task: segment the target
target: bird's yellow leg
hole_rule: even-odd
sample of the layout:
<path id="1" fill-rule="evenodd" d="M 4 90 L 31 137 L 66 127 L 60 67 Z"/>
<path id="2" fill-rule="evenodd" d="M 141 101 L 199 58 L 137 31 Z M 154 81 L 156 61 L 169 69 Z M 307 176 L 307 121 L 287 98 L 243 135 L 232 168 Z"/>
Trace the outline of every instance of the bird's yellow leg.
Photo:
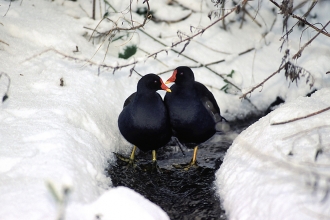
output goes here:
<path id="1" fill-rule="evenodd" d="M 197 164 L 197 156 L 198 146 L 195 146 L 194 149 L 193 155 L 191 161 L 189 165 L 192 166 L 198 165 Z"/>
<path id="2" fill-rule="evenodd" d="M 162 173 L 162 172 L 157 164 L 157 157 L 156 150 L 152 150 L 152 167 L 151 171 L 153 172 L 156 171 L 158 173 Z"/>
<path id="3" fill-rule="evenodd" d="M 134 146 L 131 153 L 130 157 L 130 161 L 134 161 L 135 159 L 135 152 L 137 147 L 134 145 Z"/>
<path id="4" fill-rule="evenodd" d="M 156 150 L 152 150 L 152 161 L 154 164 L 157 160 Z"/>
<path id="5" fill-rule="evenodd" d="M 128 158 L 122 155 L 115 153 L 115 155 L 116 155 L 119 160 L 120 158 L 120 160 L 128 163 L 128 167 L 130 166 L 134 166 L 135 158 L 136 146 L 133 146 L 133 147 L 130 157 Z"/>
<path id="6" fill-rule="evenodd" d="M 197 158 L 198 146 L 195 146 L 194 148 L 193 155 L 191 160 L 188 164 L 184 164 L 174 165 L 173 166 L 178 169 L 182 169 L 187 171 L 188 170 L 192 167 L 198 167 L 197 162 Z"/>

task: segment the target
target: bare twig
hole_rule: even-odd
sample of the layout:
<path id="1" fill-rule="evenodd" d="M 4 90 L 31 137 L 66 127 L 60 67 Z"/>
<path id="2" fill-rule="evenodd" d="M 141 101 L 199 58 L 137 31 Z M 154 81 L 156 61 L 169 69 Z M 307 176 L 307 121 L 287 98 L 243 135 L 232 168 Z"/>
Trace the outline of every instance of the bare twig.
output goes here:
<path id="1" fill-rule="evenodd" d="M 111 33 L 115 31 L 119 31 L 122 30 L 126 31 L 133 30 L 137 30 L 137 29 L 165 47 L 165 48 L 150 54 L 146 57 L 146 59 L 151 58 L 156 58 L 159 53 L 164 52 L 168 53 L 168 49 L 196 63 L 200 63 L 198 61 L 182 53 L 187 45 L 187 42 L 189 42 L 195 37 L 199 35 L 202 35 L 205 31 L 219 22 L 232 13 L 237 10 L 238 7 L 240 7 L 240 4 L 237 5 L 231 9 L 225 14 L 221 17 L 216 20 L 209 25 L 204 28 L 201 29 L 196 33 L 191 36 L 188 36 L 175 43 L 174 44 L 173 42 L 171 46 L 168 46 L 159 40 L 155 38 L 143 30 L 143 26 L 144 26 L 149 16 L 150 9 L 148 1 L 144 1 L 147 2 L 148 8 L 147 15 L 144 20 L 142 24 L 128 28 L 122 28 L 116 27 L 108 31 L 103 33 L 99 33 L 107 36 Z M 114 70 L 132 65 L 134 65 L 139 62 L 138 61 L 134 61 L 134 62 L 127 64 L 119 66 L 114 67 L 115 69 Z M 185 45 L 181 51 L 178 51 L 174 49 L 173 48 L 178 45 L 184 43 L 185 41 Z M 213 70 L 207 66 L 206 65 L 205 68 L 219 76 L 224 79 L 224 77 L 220 74 Z M 236 88 L 240 90 L 242 90 L 232 83 L 228 81 L 228 83 L 232 85 Z M 113 68 L 113 67 L 106 65 L 100 65 L 101 67 L 112 68 Z M 244 4 L 249 0 L 244 0 L 240 3 Z M 94 30 L 92 36 L 96 31 L 97 26 Z M 205 65 L 197 65 L 199 66 L 203 66 Z M 117 12 L 115 9 L 113 10 Z M 214 64 L 209 64 L 212 65 Z"/>
<path id="2" fill-rule="evenodd" d="M 157 17 L 153 16 L 151 20 L 153 20 L 155 22 L 164 22 L 168 24 L 171 24 L 180 22 L 185 20 L 191 16 L 192 14 L 192 12 L 190 12 L 190 13 L 183 17 L 176 20 L 170 20 L 158 19 Z"/>
<path id="3" fill-rule="evenodd" d="M 134 25 L 133 22 L 134 24 L 133 20 L 132 15 L 132 10 L 131 5 L 132 7 L 132 1 L 134 0 L 130 0 L 130 3 L 129 8 L 130 14 L 131 24 Z M 148 11 L 147 14 L 148 16 Z M 147 15 L 146 18 L 148 17 Z"/>
<path id="4" fill-rule="evenodd" d="M 96 0 L 93 0 L 92 11 L 92 19 L 95 20 L 95 10 Z"/>
<path id="5" fill-rule="evenodd" d="M 150 53 L 143 49 L 139 47 L 137 48 L 148 55 L 150 55 Z M 167 67 L 169 66 L 160 60 L 158 59 L 154 59 L 156 60 L 160 63 L 164 65 L 166 67 Z"/>
<path id="6" fill-rule="evenodd" d="M 205 67 L 220 63 L 225 61 L 227 59 L 224 59 L 217 61 L 206 64 L 203 66 L 207 66 Z M 248 49 L 238 54 L 238 56 L 240 56 L 252 51 L 256 49 L 254 47 L 249 49 Z"/>
<path id="7" fill-rule="evenodd" d="M 179 52 L 173 49 L 176 46 L 184 42 L 192 40 L 195 37 L 202 34 L 208 29 L 216 24 L 235 11 L 240 5 L 238 4 L 221 17 L 216 20 L 209 25 L 199 31 L 191 36 L 184 38 L 177 42 L 172 44 L 169 49 L 170 49 L 176 53 L 183 56 L 182 53 L 184 51 Z M 148 13 L 145 19 L 141 25 L 136 26 L 129 28 L 122 28 L 116 27 L 104 33 L 107 35 L 114 31 L 127 30 L 125 31 L 139 29 L 140 31 L 153 39 L 164 46 L 167 47 L 167 45 L 165 44 L 153 37 L 142 29 L 146 22 L 148 17 Z M 149 55 L 147 58 L 154 57 L 159 53 L 168 51 L 168 49 L 162 49 Z M 192 59 L 185 56 L 187 58 L 197 63 L 199 63 L 197 61 Z M 241 4 L 243 4 L 247 2 L 249 0 L 243 0 Z M 150 9 L 148 1 L 146 1 L 148 6 L 148 11 L 149 13 Z"/>
<path id="8" fill-rule="evenodd" d="M 322 32 L 318 32 L 317 34 L 304 45 L 292 58 L 293 59 L 298 59 L 301 55 L 301 54 L 306 47 Z M 322 31 L 329 25 L 330 21 L 320 30 Z"/>
<path id="9" fill-rule="evenodd" d="M 223 62 L 225 62 L 225 59 L 223 59 L 221 60 L 205 64 L 201 64 L 193 66 L 188 66 L 191 68 L 200 68 L 204 67 L 208 68 L 209 66 Z M 244 55 L 245 54 L 254 50 L 256 48 L 252 48 L 248 49 L 238 54 L 238 56 Z M 171 69 L 167 70 L 157 73 L 157 75 L 161 75 L 169 72 L 174 71 L 174 69 Z M 223 76 L 219 74 L 218 77 L 219 75 L 222 79 L 223 77 Z M 239 88 L 234 85 L 233 86 L 240 90 Z"/>
<path id="10" fill-rule="evenodd" d="M 1 101 L 3 102 L 7 100 L 10 86 L 11 82 L 11 80 L 9 76 L 5 72 L 1 72 L 0 75 L 0 79 L 3 75 L 4 76 L 8 79 L 8 84 L 6 88 L 6 90 L 3 96 L 2 95 L 2 99 Z"/>
<path id="11" fill-rule="evenodd" d="M 11 6 L 11 4 L 12 0 L 10 0 L 8 8 L 6 12 L 3 17 L 5 17 L 7 14 Z"/>
<path id="12" fill-rule="evenodd" d="M 116 26 L 118 25 L 114 21 L 115 27 L 101 34 L 106 36 L 110 36 L 110 38 L 113 33 L 116 33 L 120 31 L 129 31 L 136 30 L 145 26 L 147 20 L 151 18 L 150 11 L 150 9 L 149 0 L 144 0 L 143 3 L 145 3 L 146 1 L 147 7 L 147 13 L 142 23 L 136 26 L 135 27 L 132 20 L 132 26 L 128 28 L 124 28 Z M 90 37 L 90 40 L 97 28 L 104 19 L 106 19 L 107 18 L 103 18 L 97 25 L 94 29 Z M 94 54 L 91 58 L 92 60 L 93 58 L 97 52 L 101 47 L 106 40 L 106 38 L 98 48 Z M 112 41 L 109 41 L 108 46 L 108 48 L 111 42 Z M 117 12 L 114 8 L 115 12 Z M 124 20 L 128 21 L 127 19 Z M 130 2 L 132 2 L 131 0 Z M 130 6 L 131 8 L 131 5 Z M 105 55 L 106 57 L 106 54 Z M 104 58 L 105 60 L 105 57 Z"/>
<path id="13" fill-rule="evenodd" d="M 231 53 L 226 52 L 215 49 L 204 44 L 196 40 L 194 40 L 192 41 L 210 50 L 215 52 L 224 54 L 229 55 L 231 55 Z"/>
<path id="14" fill-rule="evenodd" d="M 131 63 L 120 66 L 118 65 L 114 66 L 103 64 L 101 64 L 101 65 L 94 62 L 89 59 L 83 59 L 71 56 L 63 53 L 55 49 L 51 48 L 47 49 L 26 59 L 20 63 L 24 63 L 31 60 L 35 58 L 51 51 L 56 53 L 66 58 L 77 61 L 86 62 L 91 65 L 96 65 L 94 66 L 102 67 L 108 69 L 114 69 L 116 70 L 133 65 L 137 63 L 137 61 L 135 61 Z"/>
<path id="15" fill-rule="evenodd" d="M 285 66 L 285 64 L 283 65 L 276 71 L 269 76 L 261 82 L 255 86 L 247 92 L 243 94 L 240 98 L 246 98 L 247 95 L 251 93 L 256 89 L 260 87 L 267 81 L 282 70 Z"/>
<path id="16" fill-rule="evenodd" d="M 309 114 L 308 115 L 296 118 L 286 121 L 280 122 L 271 123 L 271 125 L 279 125 L 288 123 L 296 121 L 310 117 L 324 112 L 330 110 L 330 107 L 328 107 L 326 108 L 313 113 Z"/>
<path id="17" fill-rule="evenodd" d="M 304 19 L 300 18 L 300 17 L 293 14 L 294 13 L 289 12 L 290 15 L 295 18 L 313 28 L 313 29 L 318 31 L 318 33 L 301 48 L 292 58 L 293 59 L 298 59 L 303 51 L 320 33 L 325 34 L 325 35 L 330 37 L 330 35 L 324 31 L 326 27 L 330 22 L 330 21 L 321 29 L 319 29 L 313 25 L 309 23 Z M 289 61 L 284 64 L 282 61 L 281 67 L 278 70 L 273 73 L 260 83 L 252 88 L 252 89 L 242 95 L 240 98 L 246 98 L 247 95 L 251 93 L 257 88 L 262 86 L 265 82 L 278 73 L 284 68 L 286 67 L 289 62 Z M 282 10 L 282 6 L 278 5 L 278 3 L 277 3 L 272 0 L 269 0 L 275 5 Z M 289 31 L 286 31 L 286 34 L 281 38 L 282 40 L 284 36 L 288 36 L 288 34 L 293 30 L 293 26 Z M 294 25 L 295 26 L 298 22 Z"/>
<path id="18" fill-rule="evenodd" d="M 311 11 L 318 2 L 318 0 L 313 0 L 313 1 L 311 5 L 308 10 L 304 13 L 303 17 L 305 18 L 309 15 Z M 306 3 L 310 1 L 311 0 L 304 0 L 306 1 L 302 2 L 296 6 L 293 10 L 294 11 L 299 8 L 300 8 L 306 4 Z"/>
<path id="19" fill-rule="evenodd" d="M 225 12 L 225 2 L 227 1 L 222 1 L 221 9 L 221 13 L 224 14 Z M 225 19 L 222 20 L 223 29 L 226 30 L 227 29 L 225 21 Z"/>
<path id="20" fill-rule="evenodd" d="M 262 27 L 262 25 L 257 21 L 255 17 L 254 17 L 247 11 L 245 7 L 244 6 L 243 10 L 246 14 L 247 16 L 248 14 L 248 18 L 249 16 L 252 20 L 252 21 L 256 23 L 256 25 L 259 25 L 257 26 Z"/>
<path id="21" fill-rule="evenodd" d="M 305 24 L 309 26 L 315 30 L 328 37 L 330 37 L 330 34 L 325 32 L 321 30 L 315 26 L 309 23 L 306 19 L 302 18 L 301 17 L 296 15 L 292 13 L 289 13 L 292 17 L 297 19 Z M 271 2 L 277 7 L 280 9 L 283 8 L 280 5 L 273 0 L 270 0 L 270 2 Z"/>
<path id="22" fill-rule="evenodd" d="M 236 11 L 237 8 L 240 7 L 240 4 L 237 5 L 231 9 L 225 14 L 213 22 L 209 25 L 204 28 L 201 29 L 201 30 L 189 37 L 187 37 L 181 40 L 176 43 L 172 44 L 171 48 L 172 48 L 186 41 L 190 41 L 193 38 L 204 33 L 205 31 L 216 24 L 235 11 Z M 243 0 L 241 4 L 245 4 L 248 0 Z"/>
<path id="23" fill-rule="evenodd" d="M 241 8 L 242 8 L 243 13 L 241 19 L 241 21 L 239 29 L 241 29 L 243 26 L 244 20 L 245 22 L 245 17 L 247 10 L 245 8 L 247 3 L 243 4 Z"/>
<path id="24" fill-rule="evenodd" d="M 1 40 L 0 39 L 0 43 L 7 44 L 5 45 L 9 46 L 9 44 Z"/>

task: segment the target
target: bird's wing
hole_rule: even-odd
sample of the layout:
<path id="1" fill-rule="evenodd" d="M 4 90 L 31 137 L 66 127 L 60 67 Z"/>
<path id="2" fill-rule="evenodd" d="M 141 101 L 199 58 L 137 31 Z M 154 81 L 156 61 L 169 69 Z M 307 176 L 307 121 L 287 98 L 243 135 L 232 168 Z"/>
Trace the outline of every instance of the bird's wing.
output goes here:
<path id="1" fill-rule="evenodd" d="M 222 120 L 222 115 L 221 117 L 220 109 L 212 93 L 202 84 L 198 82 L 195 82 L 195 87 L 198 93 L 200 99 L 205 107 L 209 112 L 216 122 L 218 122 Z"/>
<path id="2" fill-rule="evenodd" d="M 134 98 L 136 94 L 136 92 L 132 94 L 125 100 L 123 108 L 124 107 L 126 107 L 130 102 L 131 104 L 131 102 Z"/>

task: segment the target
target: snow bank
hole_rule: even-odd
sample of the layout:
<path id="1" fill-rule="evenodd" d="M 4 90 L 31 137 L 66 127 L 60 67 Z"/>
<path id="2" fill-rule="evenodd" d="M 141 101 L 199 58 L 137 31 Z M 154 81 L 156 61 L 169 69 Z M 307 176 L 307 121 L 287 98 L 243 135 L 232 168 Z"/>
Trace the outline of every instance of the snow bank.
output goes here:
<path id="1" fill-rule="evenodd" d="M 97 67 L 87 66 L 62 55 L 58 51 L 69 56 L 76 56 L 74 52 L 76 44 L 83 53 L 77 56 L 88 60 L 95 51 L 95 47 L 82 36 L 83 24 L 62 12 L 63 7 L 46 1 L 24 1 L 22 8 L 18 2 L 13 2 L 9 11 L 2 21 L 0 39 L 10 45 L 1 44 L 0 56 L 2 61 L 1 71 L 7 73 L 11 80 L 9 98 L 1 105 L 0 124 L 0 207 L 0 219 L 56 219 L 61 215 L 68 216 L 68 219 L 95 219 L 96 215 L 103 215 L 113 219 L 119 219 L 118 214 L 125 203 L 135 204 L 134 210 L 141 213 L 141 219 L 168 219 L 164 211 L 149 202 L 144 201 L 137 193 L 128 189 L 111 189 L 111 179 L 105 175 L 105 168 L 114 160 L 113 151 L 129 151 L 131 146 L 121 138 L 117 126 L 117 117 L 127 96 L 135 90 L 139 77 L 135 76 L 128 78 L 129 71 L 125 74 L 98 76 Z M 9 84 L 5 77 L 0 77 L 1 89 Z M 0 14 L 4 14 L 8 2 L 2 1 Z M 75 207 L 84 207 L 88 212 L 77 211 Z M 118 210 L 110 215 L 109 210 Z"/>
<path id="2" fill-rule="evenodd" d="M 308 118 L 282 125 L 269 125 L 272 123 L 285 121 L 290 119 L 307 115 L 330 106 L 330 89 L 326 88 L 317 92 L 310 97 L 302 97 L 280 107 L 251 126 L 237 137 L 225 156 L 224 161 L 216 175 L 219 194 L 223 201 L 224 206 L 230 219 L 328 219 L 330 215 L 329 180 L 330 166 L 329 162 L 330 138 L 330 110 Z"/>

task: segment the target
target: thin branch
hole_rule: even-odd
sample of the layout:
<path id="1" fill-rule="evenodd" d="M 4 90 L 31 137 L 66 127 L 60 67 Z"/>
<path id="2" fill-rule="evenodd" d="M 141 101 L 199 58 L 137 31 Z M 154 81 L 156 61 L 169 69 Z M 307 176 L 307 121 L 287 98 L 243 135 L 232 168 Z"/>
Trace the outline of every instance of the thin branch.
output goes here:
<path id="1" fill-rule="evenodd" d="M 204 65 L 205 67 L 220 63 L 226 61 L 226 59 L 222 59 L 222 60 L 212 62 Z M 249 49 L 248 49 L 238 54 L 238 56 L 240 56 L 252 51 L 256 49 L 254 47 Z"/>
<path id="2" fill-rule="evenodd" d="M 261 82 L 255 86 L 250 90 L 242 95 L 240 98 L 246 98 L 247 95 L 251 93 L 256 89 L 259 87 L 260 87 L 267 81 L 282 70 L 285 66 L 285 64 L 283 65 L 276 71 L 269 76 Z"/>
<path id="3" fill-rule="evenodd" d="M 103 17 L 102 12 L 102 7 L 101 0 L 99 0 L 99 6 L 100 18 L 102 18 Z"/>
<path id="4" fill-rule="evenodd" d="M 121 31 L 125 31 L 136 30 L 141 28 L 144 27 L 147 21 L 147 20 L 151 18 L 150 11 L 150 9 L 149 0 L 144 0 L 143 3 L 145 3 L 146 1 L 147 7 L 147 13 L 144 20 L 143 20 L 142 24 L 135 26 L 134 25 L 132 21 L 132 27 L 126 28 L 118 27 L 116 24 L 116 22 L 114 22 L 116 26 L 113 28 L 103 33 L 102 34 L 106 36 L 110 36 L 113 33 Z M 97 25 L 94 29 L 94 30 L 91 35 L 90 38 L 91 39 L 93 35 L 97 28 L 100 24 L 105 18 L 103 18 Z M 98 48 L 94 54 L 91 58 L 92 60 L 93 58 L 97 52 L 99 50 L 106 40 L 106 38 Z M 129 22 L 125 17 L 124 19 Z M 110 45 L 111 41 L 109 41 L 109 43 Z M 115 10 L 114 8 L 115 12 L 118 12 Z M 109 48 L 109 44 L 108 46 Z M 106 57 L 106 54 L 105 55 Z M 105 57 L 104 58 L 105 60 Z"/>
<path id="5" fill-rule="evenodd" d="M 286 62 L 285 64 L 282 64 L 282 65 L 278 70 L 273 73 L 260 83 L 255 86 L 250 90 L 242 95 L 240 98 L 246 98 L 247 95 L 251 93 L 257 88 L 262 86 L 265 82 L 278 73 L 286 66 Z M 292 59 L 296 59 L 300 57 L 302 52 L 319 34 L 323 33 L 323 31 L 330 22 L 330 20 L 321 30 L 317 28 L 318 29 L 318 33 L 302 47 L 292 58 Z M 272 0 L 269 1 L 273 2 L 277 7 L 282 8 L 277 3 Z M 289 34 L 290 31 L 287 31 L 287 33 L 285 35 Z M 308 23 L 305 19 L 304 21 L 306 24 L 306 22 Z M 316 28 L 313 24 L 312 26 L 314 27 Z M 295 26 L 297 24 L 296 22 Z M 292 29 L 293 28 L 289 29 L 292 30 Z M 327 32 L 326 34 L 328 35 Z"/>
<path id="6" fill-rule="evenodd" d="M 164 22 L 168 24 L 171 24 L 180 22 L 185 20 L 191 16 L 192 14 L 192 12 L 190 12 L 190 13 L 183 17 L 176 20 L 169 20 L 159 19 L 154 16 L 153 16 L 151 20 L 157 23 L 160 22 Z"/>
<path id="7" fill-rule="evenodd" d="M 209 66 L 223 62 L 225 62 L 225 59 L 223 59 L 221 60 L 205 64 L 200 64 L 196 66 L 188 66 L 191 68 L 197 68 L 206 67 L 208 70 L 208 66 Z M 248 49 L 244 51 L 239 53 L 238 56 L 240 56 L 252 51 L 256 49 L 255 48 L 251 48 L 249 49 Z M 170 69 L 162 72 L 157 73 L 157 75 L 159 75 L 164 74 L 169 72 L 174 71 L 174 69 Z M 222 78 L 224 77 L 222 75 L 218 75 Z M 237 88 L 235 85 L 234 86 Z M 240 90 L 239 87 L 238 89 Z M 212 69 L 211 71 L 213 71 Z"/>
<path id="8" fill-rule="evenodd" d="M 51 51 L 56 53 L 66 58 L 77 61 L 85 62 L 91 65 L 92 65 L 108 69 L 112 69 L 115 71 L 122 68 L 137 64 L 138 62 L 139 61 L 134 61 L 131 63 L 125 64 L 120 66 L 119 64 L 115 66 L 108 65 L 104 64 L 98 64 L 94 62 L 89 59 L 83 59 L 71 56 L 63 53 L 55 49 L 51 48 L 50 48 L 43 51 L 28 58 L 21 62 L 22 63 L 24 63 L 31 60 L 35 58 Z"/>
<path id="9" fill-rule="evenodd" d="M 245 17 L 247 10 L 245 8 L 247 3 L 246 3 L 244 4 L 243 4 L 241 8 L 243 9 L 243 13 L 241 19 L 242 19 L 240 24 L 239 28 L 240 30 L 243 26 L 244 20 L 245 22 Z"/>
<path id="10" fill-rule="evenodd" d="M 1 40 L 0 39 L 0 43 L 7 44 L 5 45 L 9 46 L 9 44 Z"/>
<path id="11" fill-rule="evenodd" d="M 221 13 L 224 14 L 225 12 L 225 2 L 227 1 L 223 1 L 221 7 Z M 222 20 L 223 29 L 226 30 L 227 29 L 225 21 L 225 19 Z"/>
<path id="12" fill-rule="evenodd" d="M 142 23 L 142 24 L 135 26 L 133 24 L 133 20 L 132 22 L 132 26 L 128 28 L 122 28 L 117 26 L 114 28 L 110 29 L 110 30 L 105 32 L 106 36 L 107 35 L 115 31 L 125 31 L 134 30 L 144 27 L 145 23 L 146 25 L 147 20 L 151 18 L 150 9 L 149 0 L 144 0 L 143 4 L 145 1 L 147 4 L 147 13 Z M 95 31 L 96 29 L 97 28 L 99 24 L 96 26 Z M 128 21 L 127 19 L 124 20 Z M 115 12 L 117 12 L 116 10 Z"/>
<path id="13" fill-rule="evenodd" d="M 247 11 L 245 7 L 244 6 L 243 10 L 246 14 L 246 16 L 247 14 L 249 18 L 250 17 L 252 21 L 256 23 L 256 25 L 259 25 L 257 26 L 262 27 L 262 25 L 257 21 L 255 17 L 254 17 Z"/>
<path id="14" fill-rule="evenodd" d="M 328 107 L 326 108 L 313 113 L 309 114 L 308 115 L 296 118 L 286 121 L 280 122 L 271 123 L 271 125 L 279 125 L 288 123 L 296 121 L 310 117 L 324 112 L 330 110 L 330 107 Z"/>
<path id="15" fill-rule="evenodd" d="M 159 40 L 149 34 L 142 29 L 142 28 L 145 24 L 149 16 L 150 9 L 149 4 L 150 3 L 146 0 L 148 7 L 147 15 L 145 19 L 141 25 L 130 27 L 132 28 L 121 28 L 117 27 L 108 31 L 102 34 L 108 35 L 112 32 L 114 31 L 118 31 L 122 30 L 126 31 L 131 30 L 135 30 L 137 29 L 146 35 L 151 38 L 165 47 L 165 48 L 153 53 L 149 54 L 146 58 L 147 59 L 152 57 L 155 58 L 159 53 L 164 52 L 168 53 L 168 49 L 196 63 L 200 63 L 198 61 L 186 55 L 182 54 L 185 48 L 185 45 L 183 48 L 180 52 L 172 48 L 184 42 L 188 42 L 194 38 L 195 37 L 202 34 L 208 29 L 216 24 L 232 13 L 236 11 L 239 6 L 240 8 L 240 4 L 238 4 L 221 17 L 216 20 L 209 25 L 199 31 L 191 36 L 189 36 L 175 43 L 174 43 L 169 47 L 165 44 Z M 119 68 L 127 67 L 131 65 L 135 65 L 138 61 L 131 62 L 133 63 L 115 67 L 115 70 Z M 224 77 L 220 74 L 213 70 L 207 66 L 204 67 L 218 76 L 224 79 Z M 234 84 L 229 81 L 227 82 L 239 90 L 242 90 Z M 243 0 L 241 4 L 245 4 L 248 0 Z M 99 65 L 102 67 L 107 67 L 112 68 L 107 65 Z M 97 26 L 94 30 L 95 33 L 96 31 Z M 201 67 L 204 65 L 198 65 Z M 184 44 L 187 46 L 187 43 Z"/>
<path id="16" fill-rule="evenodd" d="M 95 20 L 95 10 L 96 0 L 93 0 L 93 1 L 92 5 L 93 3 L 92 8 L 92 19 Z"/>
<path id="17" fill-rule="evenodd" d="M 218 23 L 218 22 L 222 20 L 229 15 L 234 12 L 235 12 L 238 7 L 240 7 L 240 4 L 237 4 L 236 6 L 231 9 L 224 15 L 213 22 L 209 25 L 204 28 L 203 28 L 195 34 L 194 34 L 191 36 L 181 40 L 179 42 L 172 44 L 171 48 L 172 48 L 186 41 L 190 41 L 193 38 L 204 33 L 205 31 L 206 30 Z M 248 0 L 243 0 L 241 4 L 245 4 Z"/>
<path id="18" fill-rule="evenodd" d="M 196 40 L 194 40 L 192 41 L 210 50 L 215 52 L 224 54 L 229 55 L 233 54 L 231 53 L 230 53 L 218 50 L 208 46 Z"/>
<path id="19" fill-rule="evenodd" d="M 188 45 L 190 42 L 191 41 L 187 41 L 184 45 L 182 49 L 179 53 L 178 56 L 183 53 L 185 49 Z"/>
<path id="20" fill-rule="evenodd" d="M 301 54 L 306 47 L 322 32 L 318 32 L 317 34 L 304 45 L 292 58 L 293 59 L 298 59 L 301 55 Z M 330 21 L 328 21 L 328 23 L 320 30 L 322 31 L 329 25 Z"/>
<path id="21" fill-rule="evenodd" d="M 134 25 L 134 24 L 132 16 L 132 1 L 134 0 L 130 0 L 130 5 L 129 6 L 130 10 L 129 8 L 130 14 L 131 24 Z M 147 14 L 148 16 L 148 11 Z M 147 15 L 146 18 L 148 17 Z"/>
<path id="22" fill-rule="evenodd" d="M 10 2 L 7 10 L 3 17 L 5 17 L 7 14 L 11 6 L 11 4 L 12 0 L 10 0 Z"/>
<path id="23" fill-rule="evenodd" d="M 193 35 L 185 38 L 175 43 L 174 43 L 170 46 L 170 50 L 171 50 L 176 53 L 177 53 L 182 56 L 183 56 L 188 59 L 189 59 L 194 62 L 198 63 L 198 61 L 186 56 L 183 54 L 173 49 L 176 46 L 184 42 L 192 40 L 195 37 L 202 34 L 206 30 L 213 26 L 226 17 L 236 10 L 240 5 L 239 4 L 234 7 L 227 13 L 212 23 L 206 27 L 202 29 Z M 139 28 L 140 31 L 148 36 L 165 47 L 167 47 L 167 45 L 155 38 L 143 30 L 144 29 Z M 156 56 L 157 54 L 165 51 L 166 52 L 169 50 L 167 49 L 162 49 L 158 51 L 151 54 L 146 58 L 148 58 Z M 242 4 L 246 3 L 249 0 L 243 0 Z"/>
<path id="24" fill-rule="evenodd" d="M 143 49 L 139 47 L 137 48 L 148 55 L 150 55 L 150 53 Z M 162 60 L 156 59 L 158 62 L 162 64 L 166 67 L 168 67 L 168 65 L 161 61 Z"/>
<path id="25" fill-rule="evenodd" d="M 0 75 L 0 79 L 3 75 L 8 79 L 8 83 L 5 94 L 3 96 L 1 101 L 3 102 L 7 100 L 10 86 L 11 82 L 11 80 L 9 76 L 5 72 L 1 72 Z"/>
<path id="26" fill-rule="evenodd" d="M 292 17 L 297 19 L 305 24 L 309 26 L 315 30 L 328 37 L 330 37 L 330 34 L 325 32 L 321 30 L 315 26 L 309 23 L 306 19 L 302 18 L 301 17 L 296 15 L 292 13 L 289 13 Z M 270 2 L 271 2 L 277 7 L 280 9 L 282 9 L 282 7 L 277 3 L 273 0 L 270 0 Z"/>

